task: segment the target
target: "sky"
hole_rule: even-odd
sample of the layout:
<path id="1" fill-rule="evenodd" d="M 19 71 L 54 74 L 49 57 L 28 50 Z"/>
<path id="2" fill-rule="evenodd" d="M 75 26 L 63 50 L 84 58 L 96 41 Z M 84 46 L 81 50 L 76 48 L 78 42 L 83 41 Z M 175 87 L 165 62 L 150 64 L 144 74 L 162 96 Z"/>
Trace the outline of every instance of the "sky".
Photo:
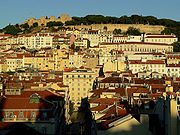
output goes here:
<path id="1" fill-rule="evenodd" d="M 130 16 L 134 14 L 146 16 L 154 16 L 158 18 L 163 18 L 172 19 L 178 21 L 180 21 L 180 0 L 27 0 L 1 0 L 0 7 L 0 28 L 2 28 L 8 25 L 9 24 L 20 24 L 31 17 L 34 17 L 38 19 L 42 16 L 56 16 L 56 18 L 60 16 L 60 14 L 68 14 L 72 17 L 73 16 L 77 16 L 81 17 L 88 15 L 97 15 L 112 16 L 119 17 L 125 15 Z"/>

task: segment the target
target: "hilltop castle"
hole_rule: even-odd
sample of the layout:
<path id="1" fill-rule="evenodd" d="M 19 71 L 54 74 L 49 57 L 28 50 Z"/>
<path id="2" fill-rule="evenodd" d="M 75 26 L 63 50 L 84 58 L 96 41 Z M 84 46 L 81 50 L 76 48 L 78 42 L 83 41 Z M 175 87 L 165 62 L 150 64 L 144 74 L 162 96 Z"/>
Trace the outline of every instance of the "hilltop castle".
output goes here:
<path id="1" fill-rule="evenodd" d="M 25 19 L 25 23 L 28 23 L 29 26 L 32 26 L 34 22 L 35 23 L 38 23 L 38 26 L 42 26 L 42 25 L 46 26 L 47 23 L 53 21 L 57 22 L 62 21 L 60 22 L 65 23 L 67 21 L 71 21 L 72 19 L 69 15 L 65 14 L 61 14 L 58 18 L 55 18 L 55 16 L 50 16 L 50 18 L 44 17 L 46 16 L 41 16 L 41 19 L 29 18 L 29 20 L 27 19 Z"/>

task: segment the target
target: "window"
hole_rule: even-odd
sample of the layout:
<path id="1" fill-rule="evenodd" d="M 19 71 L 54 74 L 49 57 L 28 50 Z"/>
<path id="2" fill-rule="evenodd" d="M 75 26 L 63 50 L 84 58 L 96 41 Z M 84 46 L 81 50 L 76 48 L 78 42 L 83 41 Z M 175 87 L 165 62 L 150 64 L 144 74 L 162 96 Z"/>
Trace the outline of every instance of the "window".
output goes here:
<path id="1" fill-rule="evenodd" d="M 18 118 L 19 117 L 20 118 L 24 118 L 24 113 L 25 112 L 21 111 L 20 110 Z"/>
<path id="2" fill-rule="evenodd" d="M 33 111 L 31 113 L 31 118 L 36 118 L 36 113 L 37 112 Z"/>
<path id="3" fill-rule="evenodd" d="M 5 117 L 8 118 L 13 118 L 14 116 L 14 112 L 5 112 Z"/>

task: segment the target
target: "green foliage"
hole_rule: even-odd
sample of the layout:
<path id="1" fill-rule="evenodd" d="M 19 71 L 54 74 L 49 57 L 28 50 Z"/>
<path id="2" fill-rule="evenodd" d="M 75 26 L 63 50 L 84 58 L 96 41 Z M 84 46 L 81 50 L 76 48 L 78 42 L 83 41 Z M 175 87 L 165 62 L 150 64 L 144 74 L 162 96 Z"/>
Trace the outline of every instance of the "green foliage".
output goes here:
<path id="1" fill-rule="evenodd" d="M 173 46 L 173 51 L 176 52 L 180 52 L 180 42 L 176 42 L 172 44 Z"/>
<path id="2" fill-rule="evenodd" d="M 32 28 L 37 27 L 38 27 L 38 23 L 36 22 L 37 23 L 33 23 L 32 27 L 31 25 Z"/>
<path id="3" fill-rule="evenodd" d="M 23 24 L 19 27 L 26 29 L 30 28 L 29 27 L 28 23 L 24 23 L 26 24 Z"/>
<path id="4" fill-rule="evenodd" d="M 121 34 L 121 29 L 114 29 L 113 33 L 116 34 Z"/>
<path id="5" fill-rule="evenodd" d="M 103 26 L 105 27 L 102 29 L 107 30 L 107 26 Z"/>
<path id="6" fill-rule="evenodd" d="M 63 26 L 63 23 L 59 21 L 59 22 L 52 21 L 54 22 L 50 21 L 52 22 L 48 22 L 46 26 L 48 27 L 59 26 Z"/>
<path id="7" fill-rule="evenodd" d="M 14 75 L 15 72 L 9 71 L 7 72 L 4 73 L 11 75 Z"/>
<path id="8" fill-rule="evenodd" d="M 61 46 L 57 45 L 57 49 L 60 49 L 60 47 Z"/>
<path id="9" fill-rule="evenodd" d="M 48 29 L 52 32 L 57 32 L 57 29 L 53 27 L 51 27 Z"/>
<path id="10" fill-rule="evenodd" d="M 126 34 L 130 35 L 134 35 L 137 36 L 141 35 L 140 31 L 138 31 L 140 30 L 133 27 L 129 27 L 126 33 Z"/>
<path id="11" fill-rule="evenodd" d="M 180 41 L 180 27 L 168 27 L 166 28 L 160 33 L 164 34 L 162 33 L 168 34 L 172 34 L 172 33 L 176 35 Z"/>
<path id="12" fill-rule="evenodd" d="M 17 35 L 20 31 L 21 33 L 21 29 L 16 25 L 17 26 L 10 25 L 6 26 L 4 29 L 3 27 L 3 31 L 5 31 L 5 34 Z"/>
<path id="13" fill-rule="evenodd" d="M 75 50 L 75 47 L 74 42 L 69 48 L 73 50 Z"/>

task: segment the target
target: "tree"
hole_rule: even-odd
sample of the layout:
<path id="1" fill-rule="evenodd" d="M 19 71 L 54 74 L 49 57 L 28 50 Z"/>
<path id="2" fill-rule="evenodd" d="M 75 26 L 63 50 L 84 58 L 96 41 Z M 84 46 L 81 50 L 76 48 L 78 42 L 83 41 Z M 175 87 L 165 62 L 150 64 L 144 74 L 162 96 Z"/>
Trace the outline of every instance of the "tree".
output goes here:
<path id="1" fill-rule="evenodd" d="M 26 24 L 23 24 L 19 27 L 26 29 L 30 28 L 29 27 L 28 23 L 24 23 Z"/>
<path id="2" fill-rule="evenodd" d="M 180 42 L 176 42 L 172 44 L 173 46 L 173 51 L 176 52 L 180 52 Z"/>
<path id="3" fill-rule="evenodd" d="M 75 44 L 73 43 L 69 48 L 73 50 L 75 50 Z"/>
<path id="4" fill-rule="evenodd" d="M 5 31 L 5 34 L 17 35 L 20 31 L 21 33 L 21 29 L 18 28 L 20 27 L 16 27 L 12 25 L 10 25 L 6 26 L 3 30 Z"/>
<path id="5" fill-rule="evenodd" d="M 61 46 L 57 45 L 57 49 L 60 49 L 60 47 Z"/>
<path id="6" fill-rule="evenodd" d="M 36 22 L 37 23 L 33 23 L 32 27 L 35 28 L 33 27 L 38 27 L 38 23 Z"/>
<path id="7" fill-rule="evenodd" d="M 104 76 L 103 68 L 100 68 L 99 72 L 99 76 Z"/>
<path id="8" fill-rule="evenodd" d="M 50 27 L 50 31 L 53 32 L 57 32 L 57 29 L 53 27 Z"/>
<path id="9" fill-rule="evenodd" d="M 133 27 L 129 27 L 126 33 L 126 34 L 131 35 L 135 35 L 136 36 L 141 35 L 140 31 L 138 31 L 140 30 Z"/>
<path id="10" fill-rule="evenodd" d="M 116 34 L 121 34 L 121 29 L 114 29 L 113 33 Z"/>
<path id="11" fill-rule="evenodd" d="M 103 26 L 105 27 L 103 29 L 107 31 L 107 26 Z"/>
<path id="12" fill-rule="evenodd" d="M 21 49 L 26 50 L 26 47 L 22 46 L 24 47 L 21 47 Z"/>
<path id="13" fill-rule="evenodd" d="M 48 22 L 46 26 L 48 27 L 59 26 L 63 26 L 64 24 L 62 22 L 58 21 L 59 22 L 51 21 L 49 22 Z"/>

